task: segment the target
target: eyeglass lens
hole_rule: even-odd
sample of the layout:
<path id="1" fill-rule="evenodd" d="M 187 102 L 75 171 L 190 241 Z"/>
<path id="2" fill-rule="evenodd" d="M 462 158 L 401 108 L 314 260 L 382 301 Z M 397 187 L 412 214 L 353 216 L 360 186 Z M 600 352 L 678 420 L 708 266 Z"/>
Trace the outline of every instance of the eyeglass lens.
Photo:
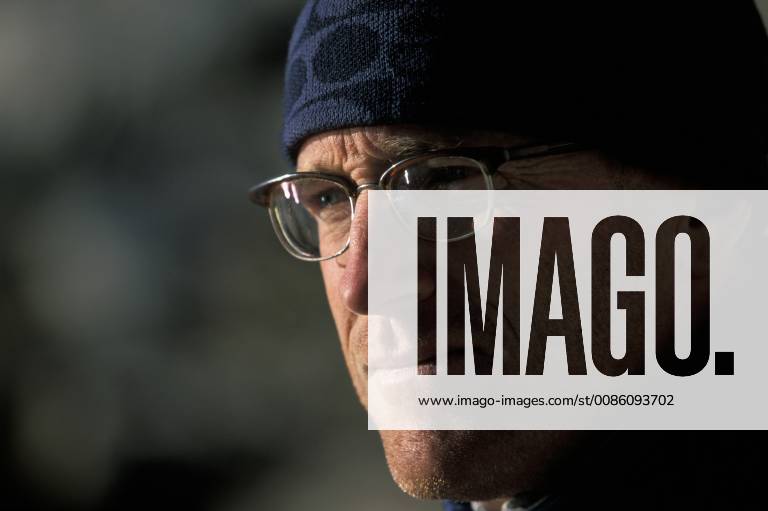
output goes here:
<path id="1" fill-rule="evenodd" d="M 344 250 L 348 242 L 352 213 L 352 199 L 344 186 L 333 181 L 311 177 L 307 177 L 284 182 L 275 186 L 270 195 L 270 211 L 274 225 L 285 246 L 292 254 L 304 259 L 318 259 L 330 257 Z"/>
<path id="2" fill-rule="evenodd" d="M 293 178 L 275 185 L 270 194 L 270 212 L 278 235 L 289 252 L 302 259 L 318 260 L 332 257 L 344 251 L 349 243 L 353 201 L 348 190 L 342 185 L 334 181 L 312 176 Z M 490 186 L 490 180 L 487 173 L 479 162 L 468 158 L 448 156 L 437 156 L 418 161 L 393 171 L 384 184 L 386 189 L 398 191 L 403 190 L 487 190 Z M 462 237 L 468 233 L 458 233 Z"/>

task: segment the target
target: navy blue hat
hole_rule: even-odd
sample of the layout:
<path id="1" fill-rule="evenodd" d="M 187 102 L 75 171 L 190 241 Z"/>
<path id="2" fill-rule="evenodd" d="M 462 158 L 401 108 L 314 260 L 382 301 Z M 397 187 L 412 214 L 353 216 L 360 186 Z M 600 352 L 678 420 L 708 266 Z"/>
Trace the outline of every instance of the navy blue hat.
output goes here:
<path id="1" fill-rule="evenodd" d="M 314 134 L 347 127 L 395 124 L 420 124 L 464 132 L 486 129 L 590 142 L 642 152 L 675 150 L 709 152 L 707 159 L 730 158 L 733 153 L 764 160 L 768 131 L 768 40 L 755 5 L 749 0 L 724 0 L 720 2 L 559 2 L 412 0 L 312 0 L 306 5 L 297 22 L 290 42 L 285 85 L 283 146 L 293 161 L 304 139 Z"/>

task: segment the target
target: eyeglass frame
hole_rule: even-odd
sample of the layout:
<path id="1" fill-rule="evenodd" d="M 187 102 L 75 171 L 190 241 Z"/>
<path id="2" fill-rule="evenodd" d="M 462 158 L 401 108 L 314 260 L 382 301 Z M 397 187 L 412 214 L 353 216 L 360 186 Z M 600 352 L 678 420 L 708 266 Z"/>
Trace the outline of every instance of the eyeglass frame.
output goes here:
<path id="1" fill-rule="evenodd" d="M 430 150 L 403 158 L 391 164 L 382 174 L 377 181 L 358 184 L 348 177 L 338 174 L 314 171 L 295 172 L 282 175 L 257 184 L 248 191 L 249 201 L 268 209 L 271 222 L 280 242 L 289 254 L 300 260 L 311 262 L 319 262 L 332 259 L 341 255 L 350 247 L 349 235 L 343 247 L 334 254 L 323 257 L 304 256 L 296 253 L 300 250 L 293 246 L 277 222 L 270 203 L 270 194 L 274 186 L 299 179 L 314 178 L 329 181 L 339 185 L 347 192 L 350 202 L 350 224 L 354 218 L 357 199 L 366 190 L 389 190 L 387 184 L 394 174 L 404 167 L 437 157 L 460 157 L 469 159 L 478 163 L 485 179 L 487 190 L 494 190 L 492 177 L 505 162 L 563 154 L 584 150 L 588 147 L 574 141 L 550 144 L 539 144 L 511 147 L 496 147 L 492 146 L 474 147 L 460 147 Z"/>

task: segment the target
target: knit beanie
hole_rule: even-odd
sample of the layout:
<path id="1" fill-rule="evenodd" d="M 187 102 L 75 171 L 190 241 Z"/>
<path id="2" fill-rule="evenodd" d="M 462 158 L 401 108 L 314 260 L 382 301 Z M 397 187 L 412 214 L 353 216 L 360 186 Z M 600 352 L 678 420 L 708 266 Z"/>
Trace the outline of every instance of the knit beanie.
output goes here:
<path id="1" fill-rule="evenodd" d="M 678 2 L 647 0 L 643 2 L 602 2 L 402 0 L 310 0 L 297 20 L 290 42 L 285 79 L 283 148 L 294 162 L 303 141 L 315 134 L 342 128 L 379 125 L 414 124 L 461 132 L 492 130 L 585 142 L 637 153 L 708 154 L 701 161 L 764 161 L 768 139 L 768 40 L 759 15 L 752 1 Z"/>

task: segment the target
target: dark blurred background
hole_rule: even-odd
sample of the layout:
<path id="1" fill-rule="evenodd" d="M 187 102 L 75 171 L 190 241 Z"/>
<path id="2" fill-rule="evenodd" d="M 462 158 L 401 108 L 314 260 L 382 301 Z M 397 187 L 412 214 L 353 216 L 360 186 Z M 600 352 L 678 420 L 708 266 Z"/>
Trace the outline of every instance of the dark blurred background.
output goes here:
<path id="1" fill-rule="evenodd" d="M 295 0 L 69 0 L 65 1 L 1 0 L 0 5 L 0 315 L 0 509 L 105 510 L 169 509 L 234 511 L 258 509 L 435 509 L 435 503 L 417 502 L 401 494 L 390 478 L 375 433 L 367 431 L 367 420 L 349 384 L 323 294 L 317 265 L 294 261 L 279 247 L 264 212 L 247 202 L 246 190 L 261 179 L 289 171 L 278 146 L 283 63 L 291 27 L 302 3 Z"/>
<path id="2" fill-rule="evenodd" d="M 302 4 L 296 0 L 0 0 L 0 329 L 0 510 L 127 510 L 165 508 L 186 510 L 319 509 L 349 510 L 438 509 L 438 504 L 413 500 L 401 494 L 389 477 L 376 433 L 367 431 L 367 422 L 348 381 L 324 297 L 317 266 L 292 260 L 275 240 L 265 214 L 247 202 L 246 189 L 260 180 L 290 170 L 280 154 L 279 137 L 283 62 L 292 23 Z M 768 0 L 757 2 L 765 14 Z"/>

